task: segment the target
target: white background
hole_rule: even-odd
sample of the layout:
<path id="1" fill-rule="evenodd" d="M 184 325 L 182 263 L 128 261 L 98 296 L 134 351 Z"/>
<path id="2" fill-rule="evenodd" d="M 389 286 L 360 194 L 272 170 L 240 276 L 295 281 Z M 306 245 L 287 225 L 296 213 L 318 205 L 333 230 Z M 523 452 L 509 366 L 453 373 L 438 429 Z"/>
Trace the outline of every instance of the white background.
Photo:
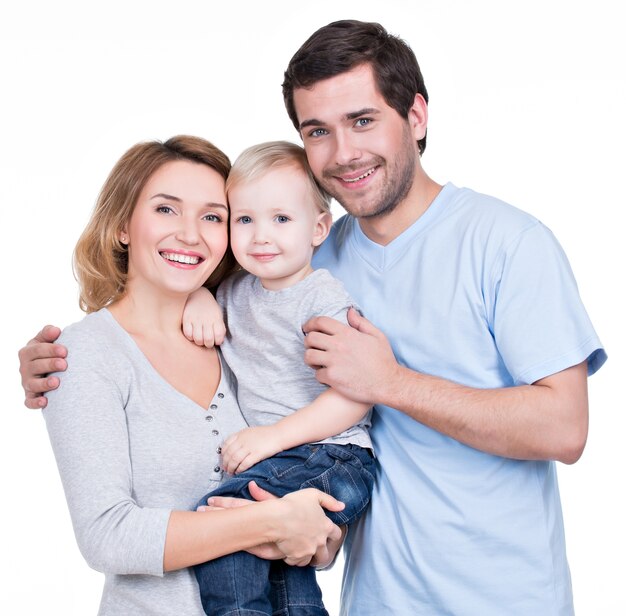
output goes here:
<path id="1" fill-rule="evenodd" d="M 626 378 L 623 292 L 623 193 L 626 94 L 624 33 L 616 1 L 420 1 L 213 2 L 126 1 L 122 2 L 21 2 L 18 9 L 0 8 L 0 175 L 4 264 L 0 324 L 3 334 L 0 462 L 3 496 L 0 613 L 83 615 L 96 613 L 102 578 L 84 564 L 75 544 L 60 483 L 40 412 L 24 410 L 17 368 L 17 350 L 47 321 L 62 326 L 81 318 L 70 262 L 72 249 L 110 167 L 136 141 L 187 133 L 208 137 L 234 158 L 246 145 L 271 139 L 298 139 L 283 108 L 280 86 L 287 60 L 315 29 L 338 18 L 378 21 L 410 43 L 420 62 L 431 98 L 428 148 L 422 162 L 433 178 L 496 195 L 536 215 L 554 231 L 569 255 L 584 301 L 611 359 L 590 381 L 591 423 L 588 445 L 582 460 L 572 467 L 558 466 L 578 616 L 626 614 L 624 593 L 623 466 L 620 450 L 624 428 L 624 396 L 617 389 Z M 340 571 L 320 575 L 331 613 L 336 613 Z"/>

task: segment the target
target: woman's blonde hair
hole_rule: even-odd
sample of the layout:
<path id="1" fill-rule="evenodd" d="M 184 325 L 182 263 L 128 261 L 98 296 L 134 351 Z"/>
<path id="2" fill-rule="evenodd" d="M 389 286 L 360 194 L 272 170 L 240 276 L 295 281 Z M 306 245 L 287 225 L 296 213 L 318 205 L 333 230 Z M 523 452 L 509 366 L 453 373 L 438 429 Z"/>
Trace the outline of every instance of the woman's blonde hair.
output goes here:
<path id="1" fill-rule="evenodd" d="M 153 141 L 136 144 L 123 155 L 111 171 L 101 190 L 91 217 L 76 246 L 73 258 L 74 273 L 80 287 L 79 306 L 88 314 L 111 304 L 122 297 L 126 289 L 128 266 L 128 247 L 120 241 L 120 233 L 127 227 L 140 194 L 150 177 L 163 165 L 171 161 L 186 160 L 206 165 L 218 172 L 226 181 L 231 167 L 228 157 L 211 143 L 198 137 L 182 135 L 173 137 L 164 142 Z M 235 269 L 236 263 L 229 246 L 222 260 L 205 283 L 206 288 L 214 288 L 227 275 Z"/>
<path id="2" fill-rule="evenodd" d="M 311 195 L 316 206 L 320 212 L 330 213 L 330 205 L 331 197 L 318 184 L 309 166 L 305 152 L 303 148 L 293 143 L 285 141 L 271 141 L 252 146 L 243 151 L 234 162 L 226 183 L 226 192 L 243 182 L 248 182 L 260 177 L 272 169 L 290 166 L 296 166 L 305 172 L 309 182 Z"/>

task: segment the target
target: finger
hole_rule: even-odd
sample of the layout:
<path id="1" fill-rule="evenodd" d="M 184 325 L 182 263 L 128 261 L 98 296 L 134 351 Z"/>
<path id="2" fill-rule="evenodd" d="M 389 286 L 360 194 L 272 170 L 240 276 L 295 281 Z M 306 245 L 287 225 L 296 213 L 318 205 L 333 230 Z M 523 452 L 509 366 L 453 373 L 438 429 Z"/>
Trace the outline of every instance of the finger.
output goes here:
<path id="1" fill-rule="evenodd" d="M 304 360 L 307 365 L 316 370 L 324 366 L 324 362 L 328 360 L 328 356 L 326 352 L 318 349 L 307 349 L 304 354 Z"/>
<path id="2" fill-rule="evenodd" d="M 333 335 L 339 332 L 342 328 L 347 327 L 337 320 L 330 317 L 320 316 L 322 317 L 314 317 L 305 323 L 302 328 L 303 332 L 308 335 L 312 332 L 320 332 L 329 335 Z"/>
<path id="3" fill-rule="evenodd" d="M 223 344 L 226 334 L 226 329 L 224 323 L 219 323 L 214 326 L 214 344 L 219 346 L 219 345 Z"/>
<path id="4" fill-rule="evenodd" d="M 46 342 L 45 343 L 30 341 L 28 345 L 19 350 L 18 355 L 22 365 L 26 363 L 40 359 L 55 358 L 65 358 L 67 355 L 67 349 L 62 345 L 54 344 Z"/>
<path id="5" fill-rule="evenodd" d="M 336 499 L 332 496 L 322 491 L 318 491 L 318 501 L 321 506 L 326 509 L 330 511 L 337 512 L 342 510 L 346 507 L 344 503 Z"/>
<path id="6" fill-rule="evenodd" d="M 26 398 L 24 402 L 25 406 L 30 409 L 36 410 L 45 408 L 47 405 L 47 399 L 45 396 L 33 394 L 27 394 Z"/>
<path id="7" fill-rule="evenodd" d="M 47 325 L 28 343 L 52 343 L 60 336 L 61 332 L 60 328 L 52 325 Z"/>
<path id="8" fill-rule="evenodd" d="M 24 381 L 24 388 L 26 393 L 26 397 L 30 398 L 40 396 L 47 392 L 58 388 L 60 381 L 58 377 L 45 377 L 41 378 L 31 378 Z"/>
<path id="9" fill-rule="evenodd" d="M 363 316 L 354 308 L 350 308 L 348 312 L 348 322 L 351 327 L 357 330 L 362 333 L 371 335 L 375 335 L 381 332 L 374 325 Z"/>
<path id="10" fill-rule="evenodd" d="M 342 529 L 338 526 L 334 524 L 331 523 L 332 527 L 329 531 L 328 536 L 328 540 L 336 541 L 341 539 L 343 535 Z"/>
<path id="11" fill-rule="evenodd" d="M 313 556 L 309 557 L 292 558 L 288 557 L 284 559 L 285 563 L 291 566 L 296 566 L 300 567 L 307 566 L 310 562 Z"/>
<path id="12" fill-rule="evenodd" d="M 252 504 L 252 501 L 240 498 L 232 497 L 218 496 L 214 496 L 209 498 L 207 502 L 208 506 L 223 509 L 236 508 Z"/>
<path id="13" fill-rule="evenodd" d="M 36 377 L 42 377 L 51 373 L 63 371 L 67 369 L 67 360 L 56 357 L 54 358 L 38 359 L 34 359 L 24 363 L 21 367 L 21 372 L 23 377 L 24 385 Z M 45 389 L 30 389 L 33 391 L 45 391 Z"/>
<path id="14" fill-rule="evenodd" d="M 207 348 L 213 348 L 215 344 L 213 328 L 212 326 L 203 326 L 203 345 Z"/>
<path id="15" fill-rule="evenodd" d="M 253 466 L 259 461 L 259 457 L 250 452 L 246 457 L 242 460 L 237 468 L 236 473 L 238 474 L 247 470 Z"/>
<path id="16" fill-rule="evenodd" d="M 184 336 L 189 340 L 192 341 L 194 340 L 193 333 L 193 324 L 191 323 L 183 322 L 182 328 Z"/>
<path id="17" fill-rule="evenodd" d="M 278 499 L 278 497 L 270 492 L 258 486 L 256 482 L 252 481 L 248 483 L 248 488 L 251 495 L 256 501 L 262 501 L 269 500 Z"/>
<path id="18" fill-rule="evenodd" d="M 198 346 L 205 346 L 205 340 L 204 329 L 202 326 L 198 326 L 194 328 L 193 335 L 193 339 L 194 343 Z"/>

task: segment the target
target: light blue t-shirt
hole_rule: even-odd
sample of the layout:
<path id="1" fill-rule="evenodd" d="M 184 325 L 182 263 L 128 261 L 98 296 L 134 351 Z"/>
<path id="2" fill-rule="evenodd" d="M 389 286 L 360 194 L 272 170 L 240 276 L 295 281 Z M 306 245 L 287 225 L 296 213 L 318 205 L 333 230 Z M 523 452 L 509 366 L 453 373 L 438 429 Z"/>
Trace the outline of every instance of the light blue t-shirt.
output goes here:
<path id="1" fill-rule="evenodd" d="M 582 304 L 567 259 L 551 232 L 533 217 L 498 200 L 447 184 L 424 214 L 389 245 L 382 247 L 367 238 L 350 215 L 339 220 L 315 257 L 315 267 L 325 267 L 341 280 L 369 319 L 387 335 L 399 364 L 479 389 L 528 384 L 588 359 L 590 375 L 604 363 L 606 355 Z M 444 615 L 515 616 L 573 614 L 573 606 L 555 464 L 551 462 L 514 460 L 483 453 L 433 430 L 391 408 L 376 405 L 371 434 L 379 462 L 371 509 L 352 530 L 347 542 L 342 604 L 343 615 Z"/>

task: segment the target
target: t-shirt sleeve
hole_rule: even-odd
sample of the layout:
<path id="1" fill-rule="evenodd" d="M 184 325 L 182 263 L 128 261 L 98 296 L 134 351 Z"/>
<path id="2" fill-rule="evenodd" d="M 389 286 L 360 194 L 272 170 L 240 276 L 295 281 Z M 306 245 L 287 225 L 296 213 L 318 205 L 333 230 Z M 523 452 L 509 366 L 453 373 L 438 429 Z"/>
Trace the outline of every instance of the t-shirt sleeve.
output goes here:
<path id="1" fill-rule="evenodd" d="M 501 251 L 495 264 L 491 287 L 494 294 L 494 306 L 492 330 L 500 354 L 516 384 L 529 384 L 587 360 L 589 374 L 593 374 L 606 361 L 606 354 L 581 301 L 576 283 L 566 255 L 549 229 L 538 223 L 524 230 Z"/>
<path id="2" fill-rule="evenodd" d="M 348 324 L 347 318 L 347 314 L 351 306 L 358 310 L 359 309 L 356 303 L 347 292 L 340 281 L 328 274 L 324 280 L 323 284 L 318 285 L 318 289 L 315 295 L 315 300 L 310 308 L 310 312 L 309 317 L 320 316 L 325 316 L 333 318 L 344 324 Z"/>
<path id="3" fill-rule="evenodd" d="M 61 477 L 79 547 L 88 564 L 96 570 L 109 573 L 163 575 L 163 556 L 170 509 L 142 508 L 134 501 L 129 436 L 125 411 L 126 385 L 131 377 L 128 361 L 104 351 L 94 336 L 81 335 L 77 332 L 63 337 L 60 341 L 68 347 L 68 370 L 60 375 L 61 383 L 58 389 L 48 394 L 49 403 L 43 414 Z"/>

